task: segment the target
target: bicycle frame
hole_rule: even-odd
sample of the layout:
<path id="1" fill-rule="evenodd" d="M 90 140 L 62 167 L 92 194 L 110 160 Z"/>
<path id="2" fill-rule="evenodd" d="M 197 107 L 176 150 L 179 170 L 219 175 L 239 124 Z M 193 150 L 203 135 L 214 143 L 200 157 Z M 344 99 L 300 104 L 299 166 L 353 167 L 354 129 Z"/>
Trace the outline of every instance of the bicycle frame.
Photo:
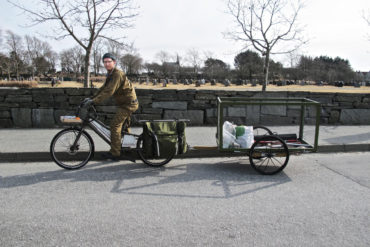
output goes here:
<path id="1" fill-rule="evenodd" d="M 96 110 L 94 106 L 90 106 L 90 108 L 86 111 L 88 111 L 87 116 L 86 118 L 81 118 L 83 122 L 79 124 L 79 132 L 72 146 L 72 150 L 77 145 L 81 135 L 83 131 L 87 126 L 91 129 L 109 145 L 111 145 L 111 135 L 110 128 L 102 122 L 101 121 L 97 119 L 97 114 Z M 121 138 L 122 144 L 121 146 L 123 150 L 133 150 L 133 151 L 137 150 L 137 148 L 125 147 L 123 145 L 123 140 L 124 136 L 129 135 L 133 136 L 137 139 L 140 135 L 129 133 L 129 132 L 125 130 L 126 126 L 126 121 L 123 125 L 121 134 Z M 76 116 L 80 116 L 80 114 L 82 106 L 80 105 L 77 110 L 76 115 Z M 91 108 L 93 112 L 93 114 L 91 114 L 91 113 Z"/>

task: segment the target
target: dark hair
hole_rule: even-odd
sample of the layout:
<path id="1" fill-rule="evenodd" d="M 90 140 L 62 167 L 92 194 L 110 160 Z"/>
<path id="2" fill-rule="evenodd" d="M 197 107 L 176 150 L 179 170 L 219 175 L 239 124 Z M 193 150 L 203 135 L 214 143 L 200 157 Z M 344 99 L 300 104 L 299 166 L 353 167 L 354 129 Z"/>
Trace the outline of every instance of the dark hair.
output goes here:
<path id="1" fill-rule="evenodd" d="M 116 61 L 116 59 L 114 55 L 110 53 L 105 53 L 103 56 L 102 60 L 104 61 L 105 58 L 109 58 L 113 60 L 114 61 Z"/>

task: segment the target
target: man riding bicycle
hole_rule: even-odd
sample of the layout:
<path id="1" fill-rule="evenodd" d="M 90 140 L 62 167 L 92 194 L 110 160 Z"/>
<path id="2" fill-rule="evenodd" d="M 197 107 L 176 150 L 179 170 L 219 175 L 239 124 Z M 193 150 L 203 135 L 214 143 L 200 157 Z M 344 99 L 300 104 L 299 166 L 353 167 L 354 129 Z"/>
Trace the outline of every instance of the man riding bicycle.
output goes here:
<path id="1" fill-rule="evenodd" d="M 135 90 L 132 84 L 126 76 L 124 72 L 116 68 L 116 60 L 115 56 L 107 52 L 103 57 L 104 66 L 107 70 L 107 77 L 105 82 L 92 99 L 89 98 L 85 99 L 85 105 L 99 104 L 113 96 L 117 107 L 116 113 L 110 124 L 111 138 L 111 150 L 104 155 L 105 158 L 114 160 L 118 160 L 121 154 L 121 132 L 123 124 L 126 120 L 130 118 L 131 114 L 137 110 L 139 106 Z"/>

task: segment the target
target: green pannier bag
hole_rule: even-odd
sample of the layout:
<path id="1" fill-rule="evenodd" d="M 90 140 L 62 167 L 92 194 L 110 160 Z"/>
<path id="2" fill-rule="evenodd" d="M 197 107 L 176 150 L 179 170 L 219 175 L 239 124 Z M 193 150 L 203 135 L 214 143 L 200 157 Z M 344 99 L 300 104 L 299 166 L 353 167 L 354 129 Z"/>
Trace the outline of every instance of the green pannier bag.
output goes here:
<path id="1" fill-rule="evenodd" d="M 166 157 L 170 154 L 182 154 L 186 152 L 188 147 L 186 141 L 185 130 L 186 126 L 185 122 L 167 121 L 158 121 L 154 122 L 145 122 L 143 129 L 143 148 L 147 156 L 154 157 Z"/>

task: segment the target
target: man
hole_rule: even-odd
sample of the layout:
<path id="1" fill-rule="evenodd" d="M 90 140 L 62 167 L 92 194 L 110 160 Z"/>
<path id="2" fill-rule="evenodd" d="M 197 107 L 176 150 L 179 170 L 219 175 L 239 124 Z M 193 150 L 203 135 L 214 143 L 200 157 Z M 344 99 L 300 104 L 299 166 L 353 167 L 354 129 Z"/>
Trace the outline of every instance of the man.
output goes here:
<path id="1" fill-rule="evenodd" d="M 85 99 L 85 105 L 95 104 L 99 104 L 113 96 L 117 106 L 117 110 L 115 115 L 110 124 L 111 136 L 111 147 L 110 151 L 104 155 L 106 159 L 118 160 L 121 153 L 121 132 L 123 123 L 130 117 L 132 113 L 138 109 L 138 102 L 135 90 L 131 83 L 123 72 L 116 67 L 116 58 L 110 52 L 103 55 L 103 62 L 107 72 L 107 77 L 105 82 L 92 99 Z"/>

